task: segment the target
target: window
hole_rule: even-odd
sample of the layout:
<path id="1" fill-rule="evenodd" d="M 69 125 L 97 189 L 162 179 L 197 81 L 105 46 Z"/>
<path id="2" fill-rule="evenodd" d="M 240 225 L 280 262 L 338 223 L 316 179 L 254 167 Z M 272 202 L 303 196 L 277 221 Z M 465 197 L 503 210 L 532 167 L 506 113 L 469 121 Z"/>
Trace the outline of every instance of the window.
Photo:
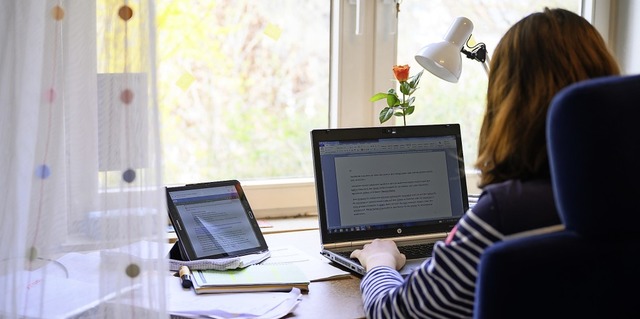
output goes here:
<path id="1" fill-rule="evenodd" d="M 507 28 L 526 15 L 546 7 L 563 7 L 576 12 L 580 10 L 580 0 L 518 2 L 488 1 L 401 0 L 398 13 L 395 0 L 343 0 L 321 1 L 282 0 L 264 1 L 238 0 L 187 2 L 160 0 L 157 7 L 159 104 L 161 111 L 164 175 L 166 185 L 225 179 L 238 179 L 242 181 L 254 209 L 259 217 L 314 213 L 315 201 L 309 131 L 314 128 L 380 125 L 377 116 L 383 105 L 369 102 L 372 93 L 387 90 L 393 78 L 390 67 L 394 64 L 411 64 L 413 73 L 420 69 L 413 55 L 424 45 L 442 39 L 453 19 L 464 15 L 474 22 L 473 41 L 486 43 L 489 54 Z M 417 95 L 416 112 L 407 119 L 409 124 L 457 122 L 462 124 L 467 169 L 471 169 L 476 155 L 476 140 L 484 107 L 486 76 L 480 63 L 464 59 L 462 79 L 455 85 L 424 73 Z M 471 178 L 468 182 L 473 193 L 475 181 Z"/>
<path id="2" fill-rule="evenodd" d="M 325 1 L 276 0 L 269 1 L 236 0 L 218 1 L 161 1 L 157 4 L 159 101 L 163 126 L 164 162 L 164 177 L 167 184 L 191 183 L 225 179 L 256 180 L 312 176 L 309 137 L 309 129 L 328 127 L 329 67 L 329 31 L 330 3 Z"/>
<path id="3" fill-rule="evenodd" d="M 579 13 L 581 0 L 557 0 L 524 2 L 516 1 L 482 1 L 472 0 L 451 2 L 446 0 L 430 1 L 425 6 L 425 1 L 415 0 L 403 0 L 398 23 L 398 63 L 411 65 L 412 74 L 421 68 L 413 58 L 416 52 L 424 45 L 442 40 L 455 17 L 463 16 L 468 18 L 475 24 L 469 44 L 473 45 L 481 42 L 486 44 L 489 57 L 504 33 L 516 22 L 530 13 L 541 10 L 545 7 L 553 8 L 560 7 Z M 420 88 L 416 93 L 416 110 L 410 119 L 413 124 L 438 123 L 460 123 L 463 135 L 465 166 L 468 170 L 472 170 L 477 154 L 477 141 L 484 112 L 487 83 L 487 74 L 479 62 L 468 59 L 463 56 L 463 71 L 457 84 L 447 82 L 425 72 L 420 83 Z"/>

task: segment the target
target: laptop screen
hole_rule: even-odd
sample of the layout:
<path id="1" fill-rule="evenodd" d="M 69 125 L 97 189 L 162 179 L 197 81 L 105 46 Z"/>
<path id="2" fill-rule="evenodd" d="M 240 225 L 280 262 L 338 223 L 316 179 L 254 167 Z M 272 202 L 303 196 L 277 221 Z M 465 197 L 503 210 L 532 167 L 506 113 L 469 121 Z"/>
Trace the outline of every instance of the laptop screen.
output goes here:
<path id="1" fill-rule="evenodd" d="M 312 135 L 319 213 L 323 237 L 346 238 L 359 238 L 364 231 L 375 237 L 386 237 L 385 234 L 397 236 L 400 229 L 404 235 L 421 234 L 431 231 L 448 231 L 468 208 L 459 125 L 446 125 L 433 125 L 386 128 L 369 128 L 314 130 Z"/>

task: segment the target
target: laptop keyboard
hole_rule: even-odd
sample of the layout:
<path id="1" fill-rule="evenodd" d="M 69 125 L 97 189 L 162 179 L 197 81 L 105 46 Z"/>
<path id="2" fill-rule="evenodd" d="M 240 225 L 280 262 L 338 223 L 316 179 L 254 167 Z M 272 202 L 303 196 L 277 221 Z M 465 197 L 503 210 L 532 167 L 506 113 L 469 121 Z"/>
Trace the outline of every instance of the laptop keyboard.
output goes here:
<path id="1" fill-rule="evenodd" d="M 427 244 L 407 245 L 398 247 L 398 250 L 405 255 L 407 259 L 412 259 L 430 257 L 435 243 L 429 243 Z M 343 252 L 338 252 L 338 254 L 349 259 L 351 252 L 345 251 Z"/>
<path id="2" fill-rule="evenodd" d="M 428 244 L 411 245 L 403 246 L 399 246 L 398 248 L 401 253 L 405 254 L 406 258 L 409 259 L 421 258 L 430 257 L 433 251 L 434 243 L 430 243 Z"/>

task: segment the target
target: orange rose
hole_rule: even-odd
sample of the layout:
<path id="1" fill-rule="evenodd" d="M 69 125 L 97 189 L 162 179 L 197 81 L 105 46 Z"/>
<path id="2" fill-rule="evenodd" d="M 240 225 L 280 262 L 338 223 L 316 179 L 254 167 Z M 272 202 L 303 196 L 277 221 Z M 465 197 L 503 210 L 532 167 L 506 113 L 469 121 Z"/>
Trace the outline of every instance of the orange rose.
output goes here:
<path id="1" fill-rule="evenodd" d="M 400 82 L 405 82 L 408 80 L 409 76 L 409 69 L 410 69 L 409 65 L 394 65 L 393 68 L 394 75 L 396 79 Z"/>
<path id="2" fill-rule="evenodd" d="M 402 116 L 404 125 L 406 125 L 406 116 L 413 114 L 415 107 L 414 102 L 416 98 L 410 96 L 417 90 L 419 82 L 424 70 L 422 70 L 413 76 L 409 77 L 410 65 L 394 65 L 392 69 L 395 77 L 400 84 L 398 88 L 397 82 L 392 88 L 385 92 L 379 92 L 373 95 L 370 99 L 371 102 L 382 100 L 386 101 L 387 106 L 382 109 L 379 114 L 379 119 L 380 123 L 383 123 L 395 116 Z"/>

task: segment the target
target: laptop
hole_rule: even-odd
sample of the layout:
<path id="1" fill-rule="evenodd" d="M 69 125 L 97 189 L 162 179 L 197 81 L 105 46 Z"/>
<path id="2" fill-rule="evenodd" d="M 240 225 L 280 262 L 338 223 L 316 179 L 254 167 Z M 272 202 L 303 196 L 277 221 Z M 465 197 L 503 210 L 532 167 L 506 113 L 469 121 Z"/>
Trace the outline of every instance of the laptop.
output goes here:
<path id="1" fill-rule="evenodd" d="M 469 207 L 459 123 L 411 126 L 323 129 L 311 130 L 312 149 L 322 255 L 359 275 L 365 275 L 365 270 L 356 259 L 349 258 L 350 253 L 377 238 L 395 240 L 401 252 L 407 254 L 407 263 L 399 272 L 405 276 L 429 257 L 435 241 L 444 239 Z M 410 250 L 418 250 L 417 254 L 412 254 Z"/>

